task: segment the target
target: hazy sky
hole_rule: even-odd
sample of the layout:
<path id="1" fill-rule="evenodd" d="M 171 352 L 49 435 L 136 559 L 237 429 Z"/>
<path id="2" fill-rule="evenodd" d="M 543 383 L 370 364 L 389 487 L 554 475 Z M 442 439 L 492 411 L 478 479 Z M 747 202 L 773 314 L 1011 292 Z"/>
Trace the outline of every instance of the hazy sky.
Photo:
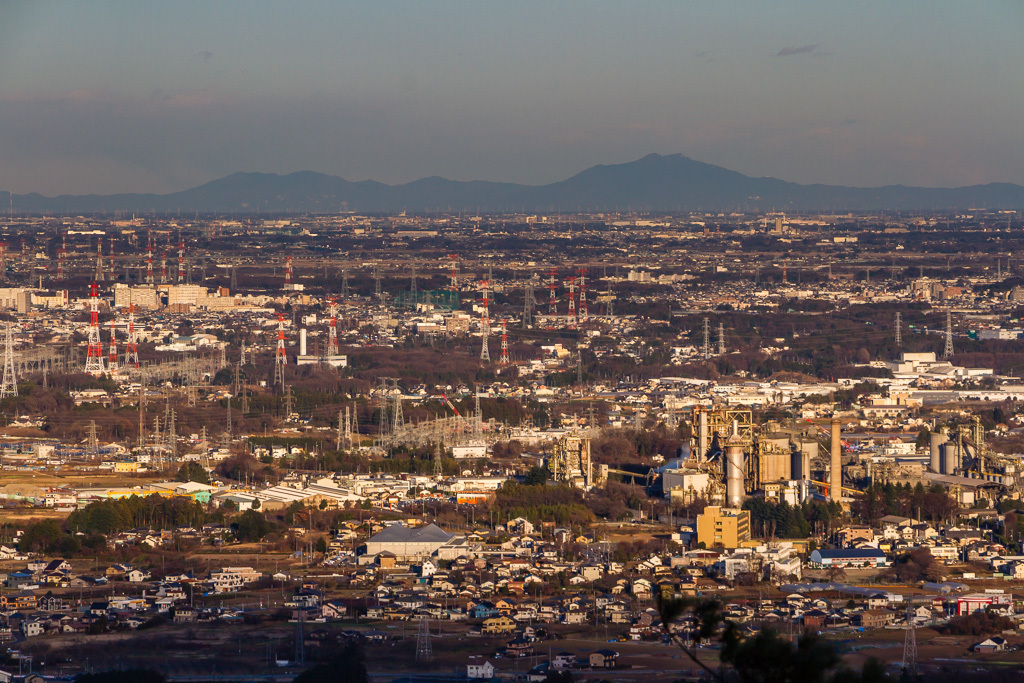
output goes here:
<path id="1" fill-rule="evenodd" d="M 619 163 L 651 153 L 678 153 L 753 175 L 770 175 L 800 182 L 941 185 L 1024 180 L 1024 2 L 1006 1 L 763 2 L 523 2 L 299 2 L 0 2 L 0 189 L 57 193 L 167 192 L 186 188 L 240 170 L 284 173 L 304 169 L 395 183 L 427 176 L 539 183 L 560 180 L 596 163 Z"/>

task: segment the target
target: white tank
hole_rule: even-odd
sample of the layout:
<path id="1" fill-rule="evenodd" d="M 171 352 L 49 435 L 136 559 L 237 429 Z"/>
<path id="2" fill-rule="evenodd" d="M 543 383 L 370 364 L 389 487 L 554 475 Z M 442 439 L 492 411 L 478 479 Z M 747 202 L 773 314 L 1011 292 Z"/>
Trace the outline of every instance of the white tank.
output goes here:
<path id="1" fill-rule="evenodd" d="M 942 459 L 942 474 L 953 475 L 960 466 L 960 456 L 956 444 L 951 442 L 947 442 L 941 445 Z"/>
<path id="2" fill-rule="evenodd" d="M 734 435 L 727 440 L 725 449 L 726 501 L 728 506 L 737 508 L 741 507 L 745 497 L 744 484 L 744 456 L 741 438 Z"/>

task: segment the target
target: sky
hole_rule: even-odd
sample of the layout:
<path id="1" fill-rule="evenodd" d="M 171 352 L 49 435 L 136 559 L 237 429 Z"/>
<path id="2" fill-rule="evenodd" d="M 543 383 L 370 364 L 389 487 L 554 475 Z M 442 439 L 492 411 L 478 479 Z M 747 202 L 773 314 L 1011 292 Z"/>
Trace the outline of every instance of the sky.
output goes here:
<path id="1" fill-rule="evenodd" d="M 593 165 L 627 162 L 651 153 L 680 154 L 755 176 L 771 176 L 803 183 L 946 186 L 1024 181 L 1024 4 L 1018 0 L 862 2 L 741 1 L 491 2 L 470 1 L 272 2 L 64 2 L 0 0 L 0 189 L 18 193 L 67 194 L 178 191 L 239 171 L 286 173 L 305 170 L 398 184 L 427 176 L 540 184 L 561 180 Z"/>

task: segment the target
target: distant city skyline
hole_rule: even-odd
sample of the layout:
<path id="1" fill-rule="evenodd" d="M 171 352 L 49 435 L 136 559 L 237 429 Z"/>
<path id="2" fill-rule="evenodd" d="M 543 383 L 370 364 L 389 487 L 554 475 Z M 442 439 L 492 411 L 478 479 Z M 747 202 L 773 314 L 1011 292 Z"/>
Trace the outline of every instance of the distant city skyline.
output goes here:
<path id="1" fill-rule="evenodd" d="M 0 190 L 62 194 L 179 191 L 240 170 L 283 173 L 305 170 L 398 184 L 426 176 L 539 184 L 562 180 L 591 165 L 627 162 L 651 153 L 680 154 L 755 176 L 769 175 L 795 182 L 861 186 L 899 184 L 932 187 L 998 182 L 1024 183 L 1024 136 L 1018 131 L 1024 88 L 1018 72 L 1024 60 L 1024 5 L 1008 0 L 975 5 L 946 2 L 828 4 L 790 1 L 768 4 L 750 0 L 730 3 L 646 2 L 481 4 L 468 2 L 125 3 L 13 2 L 0 7 Z"/>

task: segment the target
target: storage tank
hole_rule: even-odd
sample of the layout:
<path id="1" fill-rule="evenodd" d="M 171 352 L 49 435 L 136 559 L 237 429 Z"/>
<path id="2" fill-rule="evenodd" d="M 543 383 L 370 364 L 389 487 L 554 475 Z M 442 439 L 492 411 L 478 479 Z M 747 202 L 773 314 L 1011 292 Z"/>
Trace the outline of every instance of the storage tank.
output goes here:
<path id="1" fill-rule="evenodd" d="M 810 465 L 813 458 L 817 457 L 818 453 L 818 442 L 815 440 L 800 440 L 795 445 L 791 458 L 791 476 L 793 480 L 799 480 L 803 479 L 808 480 L 811 478 Z"/>
<path id="2" fill-rule="evenodd" d="M 789 438 L 785 436 L 768 436 L 762 440 L 762 449 L 759 455 L 760 459 L 759 468 L 761 482 L 786 481 L 791 480 L 791 459 Z"/>
<path id="3" fill-rule="evenodd" d="M 742 439 L 737 435 L 733 435 L 727 440 L 725 449 L 726 501 L 728 506 L 737 508 L 741 507 L 745 497 L 744 484 L 744 457 Z"/>
<path id="4" fill-rule="evenodd" d="M 942 474 L 953 475 L 960 466 L 960 454 L 956 443 L 948 441 L 940 445 L 942 456 Z"/>
<path id="5" fill-rule="evenodd" d="M 949 439 L 948 434 L 944 428 L 938 432 L 930 433 L 929 440 L 930 457 L 929 464 L 933 472 L 940 473 L 942 470 L 942 463 L 941 448 L 942 444 L 947 443 Z"/>

